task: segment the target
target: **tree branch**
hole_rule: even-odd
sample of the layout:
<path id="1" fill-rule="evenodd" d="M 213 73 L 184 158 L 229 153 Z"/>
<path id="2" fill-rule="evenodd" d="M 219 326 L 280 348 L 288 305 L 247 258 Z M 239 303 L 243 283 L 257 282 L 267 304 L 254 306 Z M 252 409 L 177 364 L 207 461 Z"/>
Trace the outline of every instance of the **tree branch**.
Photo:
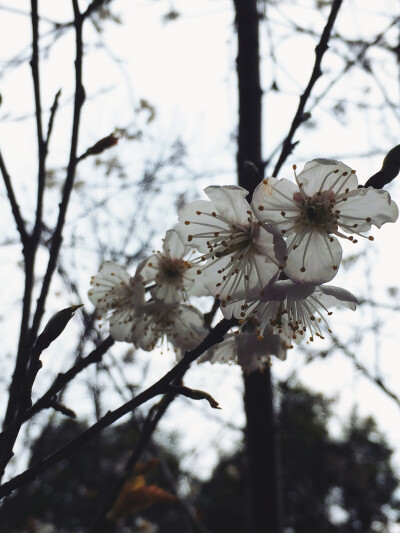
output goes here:
<path id="1" fill-rule="evenodd" d="M 34 90 L 38 151 L 38 177 L 37 200 L 35 223 L 32 235 L 26 239 L 26 244 L 24 248 L 25 270 L 25 281 L 18 349 L 14 371 L 9 391 L 9 397 L 3 427 L 7 426 L 13 422 L 19 410 L 18 401 L 19 392 L 25 379 L 29 363 L 30 347 L 34 344 L 29 339 L 29 321 L 31 312 L 32 296 L 34 281 L 34 269 L 36 253 L 39 244 L 42 226 L 42 212 L 45 176 L 45 147 L 42 128 L 42 114 L 40 92 L 39 53 L 39 31 L 38 27 L 39 21 L 37 0 L 31 0 L 32 46 L 32 57 L 30 63 L 32 74 Z M 1 450 L 1 455 L 4 456 L 5 451 Z"/>
<path id="2" fill-rule="evenodd" d="M 7 171 L 2 155 L 0 150 L 0 169 L 2 174 L 10 204 L 18 232 L 19 232 L 23 249 L 27 246 L 28 240 L 28 234 L 25 227 L 25 223 L 21 215 L 18 203 L 17 203 L 14 191 L 12 186 L 11 179 Z"/>
<path id="3" fill-rule="evenodd" d="M 50 111 L 50 115 L 48 124 L 46 137 L 45 146 L 46 156 L 48 152 L 49 140 L 50 142 L 50 140 L 53 128 L 54 120 L 56 112 L 58 108 L 59 98 L 61 94 L 61 90 L 62 89 L 58 90 L 55 96 L 53 104 Z"/>
<path id="4" fill-rule="evenodd" d="M 69 370 L 64 373 L 59 373 L 53 383 L 49 388 L 32 406 L 25 410 L 22 417 L 22 423 L 23 423 L 30 419 L 40 411 L 49 408 L 54 408 L 54 402 L 58 393 L 64 389 L 77 375 L 90 365 L 101 361 L 102 357 L 115 342 L 113 338 L 109 336 L 87 356 L 78 360 Z M 7 426 L 0 435 L 0 444 L 14 430 L 15 420 L 11 425 Z"/>
<path id="5" fill-rule="evenodd" d="M 103 356 L 114 343 L 114 339 L 110 336 L 109 336 L 87 356 L 78 360 L 67 372 L 58 374 L 55 380 L 48 390 L 35 402 L 31 408 L 26 411 L 24 418 L 25 421 L 31 418 L 41 410 L 51 407 L 51 401 L 56 395 L 82 371 L 92 364 L 100 362 Z"/>
<path id="6" fill-rule="evenodd" d="M 96 423 L 78 436 L 56 451 L 9 481 L 0 486 L 0 500 L 21 486 L 32 481 L 41 473 L 79 449 L 80 446 L 94 436 L 139 406 L 143 404 L 155 396 L 169 392 L 169 386 L 177 377 L 181 378 L 189 367 L 191 363 L 213 345 L 222 341 L 230 328 L 237 324 L 237 319 L 224 319 L 217 324 L 200 344 L 194 350 L 185 353 L 184 357 L 166 374 L 154 384 L 144 391 L 132 399 L 113 411 L 110 411 Z"/>
<path id="7" fill-rule="evenodd" d="M 83 17 L 80 13 L 77 0 L 72 0 L 74 15 L 74 22 L 76 37 L 75 81 L 75 91 L 72 132 L 70 152 L 67 174 L 62 195 L 57 223 L 52 237 L 47 268 L 43 281 L 42 288 L 38 300 L 30 334 L 30 340 L 33 342 L 37 334 L 41 319 L 43 315 L 47 296 L 54 271 L 56 267 L 60 248 L 62 240 L 62 232 L 64 227 L 67 210 L 73 186 L 77 161 L 77 148 L 81 109 L 85 98 L 85 94 L 82 82 L 82 63 L 83 55 L 82 32 Z"/>
<path id="8" fill-rule="evenodd" d="M 100 507 L 100 511 L 88 533 L 113 533 L 115 530 L 115 522 L 108 516 L 126 481 L 133 471 L 142 454 L 145 450 L 156 428 L 158 423 L 174 399 L 176 394 L 170 393 L 164 396 L 158 403 L 151 408 L 147 416 L 141 429 L 139 441 L 135 447 L 126 463 L 122 474 L 115 482 L 109 493 Z"/>
<path id="9" fill-rule="evenodd" d="M 319 43 L 315 49 L 315 61 L 312 73 L 307 86 L 304 92 L 300 98 L 299 104 L 289 132 L 283 143 L 281 152 L 272 175 L 277 178 L 280 169 L 290 154 L 297 143 L 293 143 L 292 140 L 297 129 L 306 120 L 305 107 L 310 96 L 312 90 L 318 78 L 322 75 L 321 66 L 322 59 L 328 48 L 328 44 L 333 26 L 342 3 L 342 0 L 333 0 L 330 14 L 326 25 L 321 36 Z"/>
<path id="10" fill-rule="evenodd" d="M 338 348 L 348 357 L 352 360 L 355 366 L 368 380 L 372 382 L 376 385 L 400 407 L 400 398 L 394 392 L 390 390 L 379 376 L 373 376 L 367 368 L 356 358 L 355 354 L 339 341 L 338 337 L 332 334 L 331 337 L 337 348 Z"/>

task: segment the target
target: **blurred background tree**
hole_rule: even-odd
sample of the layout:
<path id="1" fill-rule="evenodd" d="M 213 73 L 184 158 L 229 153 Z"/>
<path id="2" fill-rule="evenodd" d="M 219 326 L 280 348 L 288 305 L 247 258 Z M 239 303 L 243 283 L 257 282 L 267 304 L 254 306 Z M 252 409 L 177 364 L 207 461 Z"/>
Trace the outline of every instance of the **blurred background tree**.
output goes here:
<path id="1" fill-rule="evenodd" d="M 314 393 L 297 383 L 293 384 L 286 382 L 279 385 L 278 430 L 282 460 L 282 479 L 285 531 L 300 533 L 380 533 L 388 530 L 389 524 L 400 520 L 400 503 L 397 496 L 399 481 L 391 462 L 392 452 L 373 418 L 362 419 L 353 412 L 339 438 L 333 438 L 328 429 L 334 402 L 320 394 Z M 90 442 L 77 454 L 64 461 L 10 498 L 0 512 L 1 532 L 29 531 L 29 524 L 49 523 L 55 527 L 54 531 L 70 532 L 83 530 L 91 525 L 103 493 L 114 479 L 124 462 L 127 452 L 138 442 L 138 430 L 133 418 L 130 422 L 108 429 L 101 437 Z M 184 496 L 176 502 L 155 503 L 146 510 L 139 509 L 125 520 L 126 525 L 136 523 L 139 517 L 157 525 L 159 533 L 198 531 L 213 533 L 241 533 L 246 531 L 245 480 L 245 456 L 242 448 L 228 456 L 222 457 L 208 481 L 201 481 L 191 474 Z M 154 484 L 176 494 L 176 481 L 188 474 L 180 471 L 179 445 L 172 435 L 161 434 L 143 457 L 142 466 L 157 458 L 158 463 L 145 474 L 148 485 Z M 32 444 L 29 462 L 34 463 L 86 428 L 84 423 L 73 420 L 53 421 Z"/>

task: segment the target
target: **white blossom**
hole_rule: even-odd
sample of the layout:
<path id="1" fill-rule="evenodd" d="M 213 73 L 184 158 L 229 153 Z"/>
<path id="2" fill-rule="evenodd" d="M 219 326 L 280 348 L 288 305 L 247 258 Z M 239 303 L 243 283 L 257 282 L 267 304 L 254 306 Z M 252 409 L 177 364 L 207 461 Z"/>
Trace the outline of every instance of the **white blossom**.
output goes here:
<path id="1" fill-rule="evenodd" d="M 105 261 L 101 266 L 98 273 L 91 278 L 91 288 L 88 292 L 89 299 L 96 306 L 98 318 L 104 320 L 109 320 L 110 324 L 110 334 L 115 340 L 130 342 L 132 325 L 137 316 L 141 314 L 144 301 L 144 290 L 143 279 L 139 276 L 131 277 L 125 268 L 118 264 L 110 261 Z"/>
<path id="2" fill-rule="evenodd" d="M 286 360 L 286 351 L 289 347 L 284 340 L 279 334 L 271 333 L 266 333 L 263 339 L 258 340 L 254 331 L 238 331 L 234 333 L 228 333 L 222 342 L 212 347 L 199 359 L 199 363 L 208 361 L 211 363 L 236 363 L 240 365 L 245 373 L 250 373 L 258 370 L 262 371 L 268 363 L 270 365 L 270 356 L 273 355 L 282 360 Z"/>
<path id="3" fill-rule="evenodd" d="M 192 349 L 198 345 L 208 333 L 204 325 L 203 316 L 200 311 L 191 305 L 183 304 L 168 305 L 161 301 L 148 301 L 143 308 L 141 316 L 134 321 L 131 332 L 131 340 L 136 346 L 148 351 L 153 350 L 157 345 L 162 343 L 164 337 L 178 350 L 184 352 Z"/>
<path id="4" fill-rule="evenodd" d="M 221 308 L 225 317 L 230 318 L 234 316 L 243 322 L 255 319 L 258 324 L 258 338 L 262 341 L 264 334 L 277 333 L 288 339 L 289 344 L 292 339 L 300 339 L 307 334 L 309 339 L 313 341 L 315 335 L 324 339 L 320 325 L 324 323 L 330 333 L 330 330 L 324 312 L 329 316 L 333 313 L 327 310 L 333 306 L 340 306 L 355 310 L 358 300 L 352 293 L 339 287 L 328 285 L 317 286 L 309 283 L 296 283 L 290 280 L 281 280 L 266 287 L 259 299 L 250 302 L 238 301 Z"/>
<path id="5" fill-rule="evenodd" d="M 252 289 L 261 290 L 284 266 L 284 257 L 286 249 L 283 239 L 270 227 L 259 222 L 245 198 L 248 192 L 241 187 L 233 186 L 210 186 L 204 190 L 211 201 L 197 201 L 189 204 L 180 211 L 177 229 L 183 241 L 196 248 L 203 254 L 201 260 L 205 262 L 204 275 L 204 283 L 212 295 L 224 302 L 248 294 Z"/>
<path id="6" fill-rule="evenodd" d="M 361 236 L 370 229 L 372 224 L 380 228 L 385 222 L 394 222 L 398 216 L 398 208 L 386 191 L 369 188 L 357 188 L 358 182 L 355 171 L 342 163 L 334 160 L 317 159 L 307 163 L 299 175 L 295 174 L 296 184 L 286 179 L 269 178 L 262 181 L 255 191 L 253 198 L 253 206 L 259 220 L 276 226 L 287 239 L 288 257 L 285 273 L 294 281 L 318 284 L 331 280 L 335 276 L 342 257 L 342 250 L 336 236 L 357 242 L 352 234 Z M 371 235 L 368 240 L 374 240 Z"/>
<path id="7" fill-rule="evenodd" d="M 144 261 L 139 267 L 137 271 L 143 278 L 145 284 L 154 282 L 155 284 L 151 289 L 151 294 L 154 299 L 161 300 L 166 304 L 178 303 L 182 300 L 187 300 L 189 295 L 199 296 L 208 294 L 204 286 L 202 278 L 202 267 L 191 260 L 191 256 L 193 256 L 193 248 L 183 244 L 175 230 L 168 230 L 163 245 L 163 251 L 155 254 Z"/>

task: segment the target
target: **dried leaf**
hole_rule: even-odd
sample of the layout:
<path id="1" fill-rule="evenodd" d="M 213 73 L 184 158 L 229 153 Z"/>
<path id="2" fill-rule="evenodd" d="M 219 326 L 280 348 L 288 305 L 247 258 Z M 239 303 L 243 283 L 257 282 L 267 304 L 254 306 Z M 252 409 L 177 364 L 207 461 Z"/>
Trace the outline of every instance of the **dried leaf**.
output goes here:
<path id="1" fill-rule="evenodd" d="M 135 513 L 159 503 L 172 503 L 178 500 L 176 496 L 155 485 L 151 485 L 147 486 L 143 476 L 135 476 L 133 479 L 126 482 L 117 499 L 109 515 L 110 520 L 117 520 L 125 516 Z"/>

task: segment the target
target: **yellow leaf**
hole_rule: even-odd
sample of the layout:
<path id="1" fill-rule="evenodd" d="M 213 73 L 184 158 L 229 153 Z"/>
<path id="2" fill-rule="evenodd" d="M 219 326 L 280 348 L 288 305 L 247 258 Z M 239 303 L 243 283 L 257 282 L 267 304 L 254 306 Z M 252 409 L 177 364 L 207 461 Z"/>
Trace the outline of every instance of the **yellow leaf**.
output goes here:
<path id="1" fill-rule="evenodd" d="M 155 485 L 147 486 L 143 476 L 136 476 L 131 480 L 127 481 L 121 491 L 112 509 L 109 514 L 109 518 L 113 520 L 117 520 L 127 515 L 136 513 L 144 509 L 152 506 L 158 503 L 171 503 L 177 500 L 176 496 Z"/>

